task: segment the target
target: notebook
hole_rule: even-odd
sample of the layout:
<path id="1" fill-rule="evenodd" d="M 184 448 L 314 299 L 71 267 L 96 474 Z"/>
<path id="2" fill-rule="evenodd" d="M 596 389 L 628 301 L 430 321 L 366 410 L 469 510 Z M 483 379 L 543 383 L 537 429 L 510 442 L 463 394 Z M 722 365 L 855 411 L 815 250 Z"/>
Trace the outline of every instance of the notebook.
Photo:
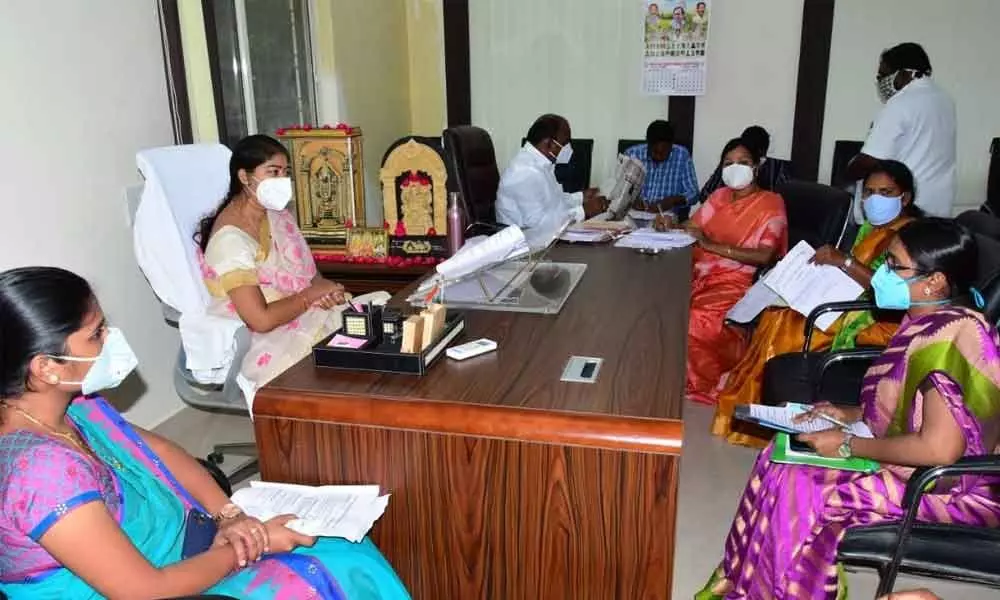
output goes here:
<path id="1" fill-rule="evenodd" d="M 796 449 L 789 433 L 779 432 L 774 439 L 771 457 L 771 462 L 782 464 L 797 464 L 865 473 L 873 473 L 880 468 L 879 463 L 873 460 L 861 457 L 839 458 L 823 457 L 810 450 Z"/>

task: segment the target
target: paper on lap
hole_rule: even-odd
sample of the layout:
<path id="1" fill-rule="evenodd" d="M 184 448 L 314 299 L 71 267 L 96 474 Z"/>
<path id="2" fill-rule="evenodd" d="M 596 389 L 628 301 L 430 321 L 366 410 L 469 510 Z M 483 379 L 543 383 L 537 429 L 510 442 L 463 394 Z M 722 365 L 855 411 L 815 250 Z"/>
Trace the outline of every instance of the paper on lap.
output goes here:
<path id="1" fill-rule="evenodd" d="M 737 418 L 751 417 L 743 420 L 753 420 L 764 426 L 780 431 L 797 434 L 802 433 L 813 433 L 838 428 L 836 424 L 821 418 L 800 422 L 794 422 L 795 418 L 811 409 L 808 405 L 790 403 L 780 407 L 757 405 L 740 405 L 734 413 Z M 857 437 L 870 438 L 874 437 L 869 427 L 862 420 L 848 424 L 847 431 Z"/>
<path id="2" fill-rule="evenodd" d="M 354 542 L 360 542 L 383 513 L 388 505 L 389 495 L 380 495 L 379 485 L 320 486 L 316 487 L 266 482 L 251 482 L 250 487 L 238 490 L 231 500 L 249 515 L 263 521 L 285 514 L 292 514 L 299 517 L 286 525 L 291 529 L 305 535 L 325 537 L 339 537 Z"/>
<path id="3" fill-rule="evenodd" d="M 764 304 L 766 293 L 757 286 L 762 284 L 768 288 L 791 308 L 804 316 L 808 316 L 815 308 L 822 304 L 855 300 L 864 292 L 864 288 L 841 270 L 833 266 L 812 264 L 810 261 L 816 252 L 806 241 L 801 241 L 786 254 L 758 283 L 751 287 L 740 301 L 726 317 L 737 322 L 748 322 L 773 302 Z M 816 321 L 816 327 L 825 331 L 840 317 L 842 313 L 831 312 L 820 316 Z"/>

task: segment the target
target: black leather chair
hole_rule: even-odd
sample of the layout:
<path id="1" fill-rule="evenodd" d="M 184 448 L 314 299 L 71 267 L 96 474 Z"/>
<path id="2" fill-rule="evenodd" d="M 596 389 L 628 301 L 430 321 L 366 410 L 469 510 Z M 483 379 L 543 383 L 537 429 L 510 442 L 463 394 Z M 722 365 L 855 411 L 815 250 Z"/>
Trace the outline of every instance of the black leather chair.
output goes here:
<path id="1" fill-rule="evenodd" d="M 832 303 L 819 306 L 805 319 L 803 351 L 775 356 L 767 362 L 764 368 L 760 399 L 762 404 L 777 406 L 788 402 L 811 403 L 818 399 L 846 406 L 858 405 L 861 382 L 870 365 L 882 352 L 882 347 L 862 347 L 834 352 L 809 350 L 815 320 L 822 314 L 855 310 L 877 310 L 872 300 L 859 300 L 851 302 Z M 982 312 L 992 323 L 1000 321 L 1000 240 L 976 234 L 980 252 L 979 276 L 980 290 L 986 302 Z"/>
<path id="2" fill-rule="evenodd" d="M 449 191 L 458 191 L 464 200 L 468 216 L 467 235 L 475 235 L 493 233 L 499 229 L 496 219 L 495 206 L 500 177 L 493 142 L 488 132 L 476 126 L 458 126 L 444 130 L 442 135 L 448 178 Z"/>
<path id="3" fill-rule="evenodd" d="M 594 139 L 572 138 L 570 141 L 573 152 L 569 163 L 555 165 L 555 178 L 562 186 L 565 193 L 574 193 L 583 191 L 590 187 Z M 526 142 L 526 138 L 522 138 L 521 146 Z"/>
<path id="4" fill-rule="evenodd" d="M 916 518 L 921 497 L 930 486 L 942 478 L 966 475 L 985 475 L 1000 476 L 1000 455 L 987 455 L 962 459 L 953 465 L 918 469 L 908 481 L 902 505 L 907 510 L 902 522 L 863 526 L 848 529 L 838 547 L 838 561 L 847 568 L 859 567 L 874 568 L 879 572 L 880 579 L 876 597 L 881 597 L 892 592 L 898 573 L 977 584 L 1000 589 L 1000 529 L 959 525 L 919 523 Z"/>
<path id="5" fill-rule="evenodd" d="M 975 233 L 984 236 L 1000 240 L 1000 213 L 991 213 L 984 210 L 969 210 L 956 217 L 956 221 L 963 225 Z"/>
<path id="6" fill-rule="evenodd" d="M 985 212 L 1000 217 L 1000 157 L 1000 138 L 993 138 L 990 147 L 990 159 L 988 172 L 987 189 L 987 195 L 986 200 L 981 209 Z"/>
<path id="7" fill-rule="evenodd" d="M 852 197 L 846 191 L 819 183 L 795 180 L 789 180 L 778 186 L 777 192 L 784 198 L 788 222 L 789 248 L 804 240 L 816 249 L 827 244 L 836 246 L 842 236 L 851 209 Z"/>
<path id="8" fill-rule="evenodd" d="M 832 186 L 843 189 L 853 186 L 856 182 L 847 176 L 847 168 L 850 162 L 863 148 L 864 142 L 860 141 L 844 140 L 837 140 L 835 142 L 830 181 Z"/>

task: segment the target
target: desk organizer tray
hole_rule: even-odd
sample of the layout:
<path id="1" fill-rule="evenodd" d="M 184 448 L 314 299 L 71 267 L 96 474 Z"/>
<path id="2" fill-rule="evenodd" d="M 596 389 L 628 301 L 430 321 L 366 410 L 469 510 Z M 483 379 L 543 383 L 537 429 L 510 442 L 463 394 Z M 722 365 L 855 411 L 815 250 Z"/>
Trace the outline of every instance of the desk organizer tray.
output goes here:
<path id="1" fill-rule="evenodd" d="M 313 348 L 315 366 L 349 370 L 416 375 L 422 376 L 444 352 L 447 347 L 461 335 L 465 327 L 464 313 L 449 310 L 446 315 L 443 333 L 425 349 L 418 354 L 400 352 L 400 341 L 390 342 L 383 338 L 380 342 L 356 349 L 326 346 L 330 340 L 342 330 L 337 331 L 325 338 Z"/>

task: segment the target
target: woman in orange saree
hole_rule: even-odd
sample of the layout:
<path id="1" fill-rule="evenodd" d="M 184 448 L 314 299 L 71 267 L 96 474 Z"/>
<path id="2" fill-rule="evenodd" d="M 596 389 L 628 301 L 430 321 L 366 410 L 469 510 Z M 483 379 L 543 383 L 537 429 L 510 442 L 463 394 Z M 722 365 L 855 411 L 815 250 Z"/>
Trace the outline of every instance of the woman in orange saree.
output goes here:
<path id="1" fill-rule="evenodd" d="M 774 356 L 798 351 L 802 348 L 805 317 L 788 308 L 772 308 L 763 313 L 745 353 L 733 369 L 721 378 L 715 390 L 717 406 L 711 432 L 733 444 L 764 448 L 770 436 L 768 431 L 731 419 L 735 405 L 759 403 L 765 363 Z M 914 202 L 914 178 L 909 169 L 899 161 L 882 161 L 864 180 L 862 196 L 866 210 L 866 222 L 861 226 L 849 257 L 828 246 L 818 249 L 815 262 L 841 268 L 867 290 L 873 273 L 883 262 L 889 243 L 900 228 L 921 215 Z M 897 328 L 898 321 L 876 321 L 870 311 L 851 312 L 836 321 L 826 333 L 818 329 L 813 332 L 811 350 L 852 348 L 856 345 L 886 346 Z"/>
<path id="2" fill-rule="evenodd" d="M 760 189 L 754 180 L 760 161 L 758 151 L 737 138 L 725 145 L 722 157 L 724 187 L 714 192 L 685 226 L 698 241 L 694 251 L 693 275 L 687 348 L 686 387 L 687 396 L 695 401 L 712 402 L 711 394 L 722 374 L 731 369 L 743 354 L 746 341 L 741 331 L 725 324 L 725 315 L 750 287 L 757 268 L 771 263 L 787 250 L 787 221 L 783 199 L 778 194 Z"/>

